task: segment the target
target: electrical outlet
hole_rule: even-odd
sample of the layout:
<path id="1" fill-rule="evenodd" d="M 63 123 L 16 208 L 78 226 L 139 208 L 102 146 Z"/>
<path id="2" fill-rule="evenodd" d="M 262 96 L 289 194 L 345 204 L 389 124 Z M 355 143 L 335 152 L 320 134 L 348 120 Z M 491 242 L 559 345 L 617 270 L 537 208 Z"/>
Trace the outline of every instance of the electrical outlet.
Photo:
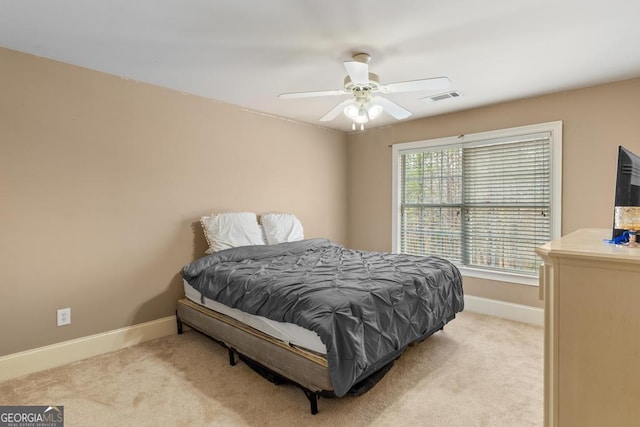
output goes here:
<path id="1" fill-rule="evenodd" d="M 61 309 L 57 310 L 57 326 L 61 326 L 68 325 L 71 323 L 71 317 L 70 308 L 63 308 L 65 309 Z"/>

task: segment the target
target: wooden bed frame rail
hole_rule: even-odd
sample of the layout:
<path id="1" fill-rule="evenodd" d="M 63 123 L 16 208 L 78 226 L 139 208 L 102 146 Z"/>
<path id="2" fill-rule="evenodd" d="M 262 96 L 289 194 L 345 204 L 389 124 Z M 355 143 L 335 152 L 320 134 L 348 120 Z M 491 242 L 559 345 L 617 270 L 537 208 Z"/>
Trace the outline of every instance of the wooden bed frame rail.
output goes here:
<path id="1" fill-rule="evenodd" d="M 318 400 L 322 393 L 331 395 L 333 388 L 329 375 L 326 357 L 306 350 L 289 345 L 230 317 L 206 308 L 186 299 L 182 299 L 178 301 L 176 313 L 178 335 L 183 332 L 183 325 L 187 325 L 193 329 L 206 335 L 227 349 L 229 353 L 229 362 L 231 366 L 236 365 L 236 354 L 251 367 L 273 382 L 277 380 L 289 382 L 301 388 L 310 403 L 310 412 L 315 415 L 318 411 Z"/>

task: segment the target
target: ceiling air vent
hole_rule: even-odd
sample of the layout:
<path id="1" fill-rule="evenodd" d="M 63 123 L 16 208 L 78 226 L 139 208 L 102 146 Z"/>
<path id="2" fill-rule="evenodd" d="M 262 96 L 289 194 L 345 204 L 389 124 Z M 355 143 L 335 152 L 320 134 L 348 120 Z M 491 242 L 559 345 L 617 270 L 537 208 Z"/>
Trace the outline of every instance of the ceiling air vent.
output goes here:
<path id="1" fill-rule="evenodd" d="M 433 102 L 460 97 L 462 95 L 457 91 L 451 91 L 449 92 L 443 93 L 421 98 L 422 101 L 427 102 Z"/>

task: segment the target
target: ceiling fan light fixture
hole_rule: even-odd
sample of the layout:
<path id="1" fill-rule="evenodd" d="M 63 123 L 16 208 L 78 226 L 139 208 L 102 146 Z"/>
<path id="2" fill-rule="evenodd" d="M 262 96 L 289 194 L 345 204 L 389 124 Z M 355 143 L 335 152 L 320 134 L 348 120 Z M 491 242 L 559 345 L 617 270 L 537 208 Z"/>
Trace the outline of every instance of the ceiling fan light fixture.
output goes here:
<path id="1" fill-rule="evenodd" d="M 346 116 L 351 119 L 355 119 L 358 116 L 359 110 L 356 104 L 353 103 L 346 106 L 343 111 Z"/>
<path id="2" fill-rule="evenodd" d="M 366 108 L 369 119 L 373 120 L 380 116 L 384 108 L 380 105 L 372 102 L 368 102 L 366 105 Z"/>
<path id="3" fill-rule="evenodd" d="M 357 116 L 356 116 L 352 118 L 355 123 L 362 124 L 367 123 L 369 120 L 369 114 L 368 116 L 367 110 L 364 104 L 360 104 L 360 108 L 358 110 Z"/>
<path id="4" fill-rule="evenodd" d="M 368 112 L 368 107 L 363 103 L 353 103 L 346 106 L 343 111 L 345 115 L 355 123 L 360 124 L 367 123 L 371 118 Z"/>

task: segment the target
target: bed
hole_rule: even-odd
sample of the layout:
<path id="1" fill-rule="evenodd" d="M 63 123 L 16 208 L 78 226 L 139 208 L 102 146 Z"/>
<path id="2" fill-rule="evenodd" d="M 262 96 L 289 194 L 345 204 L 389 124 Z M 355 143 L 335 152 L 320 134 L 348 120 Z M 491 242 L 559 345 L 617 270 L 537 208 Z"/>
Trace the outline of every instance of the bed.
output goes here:
<path id="1" fill-rule="evenodd" d="M 447 260 L 440 258 L 351 250 L 325 239 L 297 239 L 293 241 L 275 242 L 220 249 L 185 266 L 182 271 L 186 297 L 177 303 L 178 333 L 185 324 L 213 338 L 228 349 L 230 364 L 235 364 L 237 356 L 272 382 L 288 381 L 298 385 L 309 399 L 312 414 L 317 413 L 319 396 L 359 395 L 374 385 L 409 345 L 419 342 L 441 329 L 463 309 L 462 279 L 457 268 Z"/>

